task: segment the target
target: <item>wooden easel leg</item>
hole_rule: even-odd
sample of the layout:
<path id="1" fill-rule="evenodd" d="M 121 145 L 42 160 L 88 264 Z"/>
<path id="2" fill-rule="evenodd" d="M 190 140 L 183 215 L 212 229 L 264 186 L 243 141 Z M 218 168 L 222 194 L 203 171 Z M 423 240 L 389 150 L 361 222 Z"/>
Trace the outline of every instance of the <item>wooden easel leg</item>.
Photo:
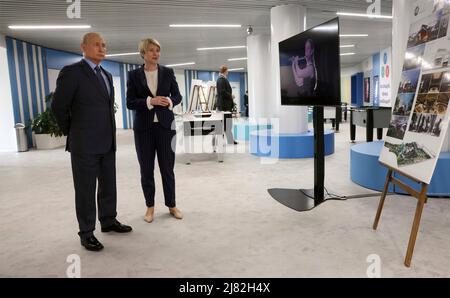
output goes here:
<path id="1" fill-rule="evenodd" d="M 426 194 L 427 192 L 427 185 L 423 183 L 422 184 L 422 189 L 419 196 L 417 205 L 414 219 L 410 236 L 406 255 L 404 263 L 406 267 L 410 267 L 416 240 L 419 227 L 422 213 L 425 202 L 426 204 L 427 198 Z"/>
<path id="2" fill-rule="evenodd" d="M 386 195 L 388 191 L 389 184 L 391 180 L 392 172 L 394 172 L 390 169 L 389 169 L 387 174 L 385 183 L 384 187 L 383 192 L 380 199 L 378 208 L 375 219 L 373 225 L 373 229 L 376 230 L 378 225 L 379 220 L 380 218 L 384 203 Z"/>

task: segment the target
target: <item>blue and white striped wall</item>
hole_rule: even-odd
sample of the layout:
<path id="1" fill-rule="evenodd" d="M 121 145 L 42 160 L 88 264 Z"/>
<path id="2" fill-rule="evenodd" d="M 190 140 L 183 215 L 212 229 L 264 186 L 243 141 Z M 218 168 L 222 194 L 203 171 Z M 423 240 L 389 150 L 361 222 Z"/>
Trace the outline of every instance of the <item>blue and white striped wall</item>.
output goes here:
<path id="1" fill-rule="evenodd" d="M 6 45 L 11 87 L 12 103 L 15 123 L 19 123 L 30 124 L 33 119 L 40 113 L 45 111 L 47 107 L 45 101 L 45 97 L 53 90 L 49 90 L 49 69 L 60 70 L 66 65 L 79 61 L 82 57 L 80 54 L 67 52 L 43 47 L 9 37 L 6 37 Z M 116 77 L 120 77 L 121 93 L 121 110 L 124 129 L 131 129 L 133 126 L 134 112 L 126 109 L 126 83 L 128 75 L 128 71 L 138 68 L 140 65 L 122 63 L 113 61 L 105 60 L 101 65 Z M 185 70 L 185 87 L 186 93 L 183 97 L 183 106 L 185 111 L 188 106 L 189 95 L 192 79 L 200 79 L 204 81 L 213 81 L 217 80 L 218 72 L 208 71 Z M 247 73 L 235 72 L 230 72 L 228 78 L 232 82 L 240 82 L 241 104 L 241 111 L 245 110 L 243 97 L 247 88 Z M 27 130 L 29 143 L 30 147 L 32 145 L 31 130 Z"/>
<path id="2" fill-rule="evenodd" d="M 13 104 L 14 119 L 15 123 L 19 123 L 30 124 L 32 120 L 40 113 L 46 110 L 45 96 L 49 93 L 48 77 L 46 59 L 46 49 L 36 45 L 6 37 L 7 53 L 11 87 L 11 92 Z M 32 144 L 30 129 L 28 132 L 28 143 Z"/>
<path id="3" fill-rule="evenodd" d="M 123 121 L 123 125 L 124 129 L 129 129 L 133 128 L 134 112 L 126 108 L 126 86 L 128 78 L 128 72 L 135 69 L 139 67 L 139 65 L 129 64 L 124 64 L 122 63 L 120 67 L 121 86 L 122 96 L 122 105 Z"/>
<path id="4" fill-rule="evenodd" d="M 9 37 L 6 37 L 7 57 L 11 84 L 11 90 L 14 118 L 14 122 L 28 124 L 40 113 L 45 111 L 47 107 L 45 101 L 45 97 L 53 90 L 49 90 L 49 85 L 48 69 L 60 70 L 65 66 L 79 61 L 82 57 L 80 54 L 72 53 L 43 47 Z M 128 129 L 132 128 L 133 122 L 133 112 L 126 108 L 126 88 L 127 72 L 138 67 L 138 65 L 127 64 L 106 60 L 101 65 L 116 77 L 120 76 L 121 84 L 121 90 L 115 92 L 121 92 L 122 98 L 121 104 L 122 108 L 123 124 L 124 129 Z M 29 143 L 30 147 L 32 145 L 31 130 L 27 130 Z"/>

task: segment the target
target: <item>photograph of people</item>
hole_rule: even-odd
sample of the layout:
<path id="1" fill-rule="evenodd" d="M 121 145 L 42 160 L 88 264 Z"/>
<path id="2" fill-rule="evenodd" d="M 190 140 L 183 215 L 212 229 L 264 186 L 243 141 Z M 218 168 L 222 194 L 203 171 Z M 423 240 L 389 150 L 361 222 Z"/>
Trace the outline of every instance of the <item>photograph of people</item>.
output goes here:
<path id="1" fill-rule="evenodd" d="M 312 39 L 308 39 L 305 43 L 305 57 L 294 56 L 290 58 L 292 65 L 293 76 L 295 80 L 297 86 L 299 87 L 298 92 L 298 96 L 312 96 L 317 87 L 317 71 L 315 63 L 314 54 L 314 43 Z"/>
<path id="2" fill-rule="evenodd" d="M 158 64 L 161 53 L 161 47 L 157 39 L 147 38 L 140 41 L 138 49 L 144 63 L 140 68 L 130 71 L 128 75 L 126 100 L 127 108 L 135 111 L 134 123 L 133 127 L 136 151 L 140 167 L 141 183 L 147 208 L 144 218 L 146 222 L 151 223 L 154 219 L 155 185 L 154 177 L 155 155 L 157 155 L 162 181 L 165 204 L 169 209 L 170 214 L 179 219 L 183 218 L 181 211 L 176 207 L 175 192 L 175 176 L 174 172 L 175 152 L 175 136 L 173 107 L 179 104 L 182 99 L 173 69 Z"/>
<path id="3" fill-rule="evenodd" d="M 98 207 L 98 215 L 102 232 L 111 232 L 126 233 L 132 231 L 131 227 L 120 223 L 116 218 L 117 214 L 116 163 L 116 131 L 114 109 L 114 91 L 112 75 L 101 66 L 106 54 L 106 43 L 99 33 L 86 33 L 83 38 L 81 45 L 83 60 L 64 67 L 58 75 L 54 97 L 51 107 L 59 126 L 67 137 L 66 150 L 70 152 L 73 178 L 75 190 L 75 200 L 76 214 L 79 226 L 80 244 L 90 251 L 98 251 L 104 248 L 94 235 L 96 220 L 96 203 Z"/>
<path id="4" fill-rule="evenodd" d="M 409 131 L 420 133 L 429 134 L 433 136 L 439 137 L 442 127 L 443 116 L 440 116 L 436 114 L 413 113 L 410 126 Z"/>

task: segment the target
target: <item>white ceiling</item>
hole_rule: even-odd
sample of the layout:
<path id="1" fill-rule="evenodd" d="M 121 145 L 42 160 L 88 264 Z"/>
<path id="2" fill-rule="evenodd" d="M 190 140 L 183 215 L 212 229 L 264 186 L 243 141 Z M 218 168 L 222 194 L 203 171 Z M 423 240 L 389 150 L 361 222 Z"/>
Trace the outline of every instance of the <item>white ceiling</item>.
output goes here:
<path id="1" fill-rule="evenodd" d="M 81 0 L 81 19 L 69 19 L 65 13 L 69 4 L 64 0 L 19 0 L 9 1 L 0 0 L 0 33 L 33 43 L 52 48 L 74 52 L 80 52 L 79 45 L 82 36 L 87 30 L 69 31 L 17 31 L 9 29 L 7 25 L 52 24 L 62 24 L 66 25 L 87 24 L 93 26 L 89 31 L 101 32 L 107 43 L 108 53 L 136 52 L 140 38 L 149 37 L 157 38 L 162 46 L 161 64 L 170 64 L 195 61 L 196 65 L 184 67 L 189 69 L 216 70 L 224 63 L 230 68 L 245 67 L 246 61 L 228 62 L 227 58 L 246 57 L 246 49 L 214 51 L 196 51 L 198 47 L 246 45 L 246 26 L 251 25 L 254 30 L 253 34 L 270 33 L 270 9 L 276 5 L 289 4 L 300 4 L 307 7 L 307 27 L 313 26 L 335 17 L 337 11 L 365 12 L 369 4 L 364 0 L 302 0 L 292 1 L 258 0 L 164 0 L 155 1 L 133 0 Z M 350 50 L 357 55 L 341 57 L 341 66 L 346 67 L 358 64 L 374 53 L 391 45 L 392 22 L 388 20 L 372 20 L 361 18 L 341 17 L 341 33 L 368 33 L 370 38 L 341 38 L 341 44 L 353 43 L 357 46 Z M 243 24 L 242 28 L 223 29 L 203 29 L 169 28 L 170 23 L 216 23 Z M 137 55 L 111 58 L 115 60 L 131 63 L 141 63 L 141 58 Z M 391 14 L 393 0 L 382 0 L 382 14 Z"/>

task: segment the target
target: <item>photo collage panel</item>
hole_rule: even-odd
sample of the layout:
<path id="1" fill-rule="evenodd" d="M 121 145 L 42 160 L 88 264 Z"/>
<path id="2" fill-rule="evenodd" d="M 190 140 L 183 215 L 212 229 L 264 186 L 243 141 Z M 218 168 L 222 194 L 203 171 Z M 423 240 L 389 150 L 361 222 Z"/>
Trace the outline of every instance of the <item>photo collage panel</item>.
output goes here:
<path id="1" fill-rule="evenodd" d="M 443 139 L 447 135 L 450 94 L 450 0 L 418 0 L 411 2 L 413 9 L 403 66 L 398 91 L 394 104 L 391 119 L 383 149 L 379 160 L 395 169 L 401 168 L 403 173 L 429 184 L 443 143 Z"/>
<path id="2" fill-rule="evenodd" d="M 393 114 L 387 134 L 390 137 L 402 140 L 407 130 L 411 111 L 415 114 L 425 113 L 416 111 L 425 108 L 422 104 L 435 105 L 441 92 L 450 92 L 450 77 L 444 72 L 438 72 L 429 74 L 421 75 L 421 70 L 430 70 L 430 69 L 447 67 L 450 54 L 450 41 L 447 39 L 439 39 L 447 36 L 450 13 L 450 1 L 435 1 L 432 14 L 412 24 L 410 30 L 401 79 L 396 100 L 394 105 Z M 426 130 L 432 135 L 440 134 L 440 127 L 423 127 L 428 124 L 441 125 L 438 119 L 433 121 L 432 117 L 424 117 L 430 118 L 429 122 L 425 122 L 422 127 L 418 123 L 408 131 L 418 132 L 418 130 Z M 413 107 L 416 91 L 421 101 Z M 417 121 L 427 121 L 422 117 L 418 117 L 418 114 L 412 117 Z M 434 98 L 427 94 L 437 94 Z M 443 108 L 442 104 L 435 108 Z M 436 118 L 443 117 L 436 114 Z"/>

